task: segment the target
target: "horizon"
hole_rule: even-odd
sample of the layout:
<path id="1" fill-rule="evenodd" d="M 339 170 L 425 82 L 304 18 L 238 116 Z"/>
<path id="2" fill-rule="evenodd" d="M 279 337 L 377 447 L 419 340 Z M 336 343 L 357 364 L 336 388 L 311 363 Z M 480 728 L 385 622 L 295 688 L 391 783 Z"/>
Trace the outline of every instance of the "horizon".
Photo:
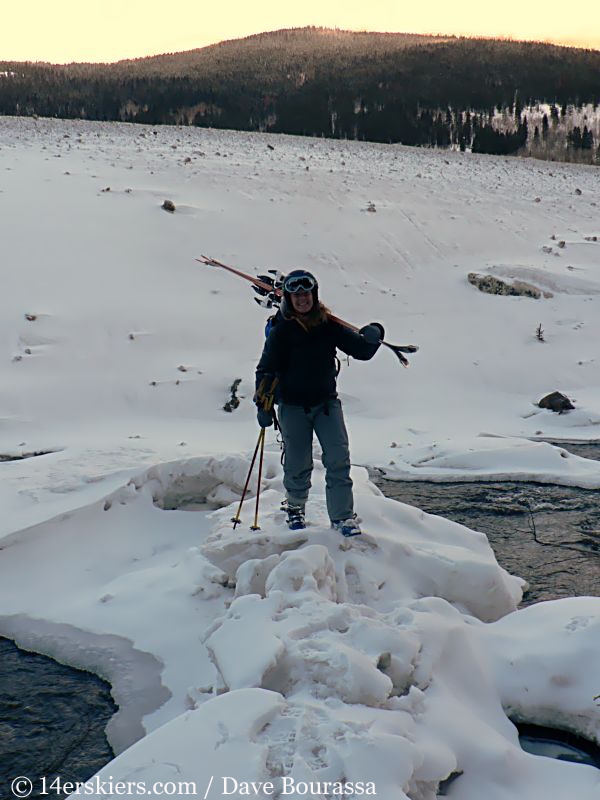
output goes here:
<path id="1" fill-rule="evenodd" d="M 567 40 L 560 41 L 537 38 L 518 38 L 510 35 L 445 33 L 441 32 L 362 30 L 314 25 L 305 25 L 263 30 L 236 37 L 229 37 L 203 44 L 182 49 L 151 52 L 142 54 L 126 55 L 114 59 L 96 60 L 57 60 L 22 58 L 0 58 L 0 62 L 9 62 L 43 64 L 48 64 L 52 66 L 66 66 L 74 64 L 81 64 L 106 65 L 135 60 L 180 54 L 199 50 L 233 41 L 240 41 L 258 36 L 285 30 L 306 30 L 310 28 L 315 28 L 343 33 L 357 33 L 406 36 L 404 35 L 438 38 L 447 38 L 532 43 L 585 50 L 600 51 L 600 36 L 595 46 L 575 43 Z"/>
<path id="2" fill-rule="evenodd" d="M 193 0 L 173 0 L 168 10 L 157 0 L 129 0 L 125 6 L 118 0 L 97 0 L 89 5 L 83 15 L 78 0 L 55 0 L 51 7 L 45 0 L 32 0 L 28 5 L 14 4 L 6 8 L 0 35 L 0 61 L 41 62 L 55 64 L 84 63 L 108 63 L 190 51 L 221 43 L 279 30 L 313 27 L 352 32 L 408 34 L 537 42 L 581 49 L 600 50 L 600 6 L 584 0 L 577 18 L 547 7 L 545 2 L 533 0 L 526 7 L 518 0 L 505 0 L 502 21 L 481 9 L 473 9 L 473 0 L 458 0 L 450 9 L 443 0 L 433 0 L 424 8 L 400 9 L 396 0 L 375 0 L 369 8 L 348 8 L 339 0 L 333 0 L 324 7 L 320 0 L 305 0 L 302 6 L 281 8 L 277 0 L 256 0 L 250 15 L 245 4 L 234 2 L 205 14 Z"/>

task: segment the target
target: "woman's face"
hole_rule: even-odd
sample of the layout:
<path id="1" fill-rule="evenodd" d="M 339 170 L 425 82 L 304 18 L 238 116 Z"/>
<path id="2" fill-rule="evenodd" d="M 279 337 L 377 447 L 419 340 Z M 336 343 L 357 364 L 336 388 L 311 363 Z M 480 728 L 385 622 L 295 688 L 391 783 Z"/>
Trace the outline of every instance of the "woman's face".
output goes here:
<path id="1" fill-rule="evenodd" d="M 290 295 L 293 309 L 296 313 L 303 314 L 310 312 L 313 306 L 313 296 L 311 291 L 300 291 Z"/>

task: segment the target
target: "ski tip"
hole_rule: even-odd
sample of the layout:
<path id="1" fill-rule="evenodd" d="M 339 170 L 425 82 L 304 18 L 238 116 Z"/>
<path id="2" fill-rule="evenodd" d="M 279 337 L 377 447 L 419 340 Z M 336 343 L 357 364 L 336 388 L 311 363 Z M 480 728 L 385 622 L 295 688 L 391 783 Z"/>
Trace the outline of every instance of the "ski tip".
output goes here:
<path id="1" fill-rule="evenodd" d="M 214 259 L 210 257 L 205 255 L 202 255 L 198 258 L 194 259 L 200 263 L 201 263 L 209 265 L 217 265 L 217 263 Z"/>

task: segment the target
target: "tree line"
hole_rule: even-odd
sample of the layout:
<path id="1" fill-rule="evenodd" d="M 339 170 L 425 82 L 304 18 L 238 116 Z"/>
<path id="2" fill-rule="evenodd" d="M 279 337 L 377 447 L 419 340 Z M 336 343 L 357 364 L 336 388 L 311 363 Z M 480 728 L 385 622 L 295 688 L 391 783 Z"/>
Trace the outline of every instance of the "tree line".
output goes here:
<path id="1" fill-rule="evenodd" d="M 596 110 L 600 97 L 600 52 L 537 43 L 396 34 L 355 33 L 311 28 L 266 33 L 189 52 L 107 64 L 52 65 L 40 63 L 0 62 L 0 114 L 108 120 L 154 124 L 178 124 L 400 143 L 419 146 L 456 147 L 489 153 L 515 153 L 527 147 L 540 151 L 552 140 L 555 150 L 561 140 L 565 151 L 588 151 L 594 160 L 599 154 Z M 568 109 L 591 109 L 583 124 L 573 124 L 580 118 Z"/>

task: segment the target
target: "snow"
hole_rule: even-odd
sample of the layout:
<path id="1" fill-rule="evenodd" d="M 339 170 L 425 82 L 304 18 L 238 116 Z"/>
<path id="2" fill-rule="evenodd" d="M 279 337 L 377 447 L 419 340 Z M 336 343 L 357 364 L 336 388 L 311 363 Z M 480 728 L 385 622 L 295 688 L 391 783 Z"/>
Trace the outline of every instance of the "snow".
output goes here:
<path id="1" fill-rule="evenodd" d="M 565 727 L 600 742 L 598 598 L 568 599 L 517 610 L 524 583 L 499 567 L 484 535 L 381 496 L 363 466 L 378 467 L 397 480 L 529 480 L 599 489 L 600 465 L 546 441 L 600 439 L 600 385 L 596 356 L 600 327 L 597 173 L 590 167 L 360 143 L 182 128 L 161 128 L 73 121 L 0 118 L 0 213 L 3 291 L 0 300 L 0 455 L 48 454 L 0 463 L 0 631 L 21 645 L 107 677 L 120 708 L 107 731 L 117 757 L 98 774 L 98 780 L 195 782 L 199 794 L 215 797 L 254 781 L 259 797 L 281 792 L 283 778 L 323 785 L 312 795 L 334 794 L 332 787 L 374 783 L 379 797 L 433 800 L 442 780 L 462 771 L 446 791 L 462 800 L 597 798 L 600 788 L 598 770 L 525 754 L 509 717 Z M 251 273 L 307 266 L 319 277 L 322 297 L 334 312 L 357 324 L 380 319 L 389 342 L 420 345 L 405 371 L 385 348 L 366 364 L 343 365 L 339 385 L 350 435 L 357 505 L 366 534 L 347 542 L 329 529 L 318 446 L 306 531 L 288 532 L 279 505 L 282 493 L 279 445 L 268 432 L 259 531 L 253 532 L 255 480 L 236 531 L 231 526 L 257 436 L 251 397 L 265 319 L 241 280 L 193 261 L 204 252 Z M 528 281 L 553 294 L 541 300 L 484 295 L 466 281 L 471 270 Z M 536 401 L 557 388 L 575 401 L 576 410 L 560 415 L 537 408 Z M 221 410 L 234 379 L 240 377 L 241 405 L 230 415 Z M 160 209 L 165 198 L 176 203 L 174 215 Z"/>
<path id="2" fill-rule="evenodd" d="M 594 489 L 600 487 L 600 479 L 597 462 L 572 454 L 568 450 L 542 442 L 531 441 L 514 437 L 502 437 L 479 434 L 479 436 L 466 438 L 458 437 L 420 446 L 407 443 L 396 447 L 392 461 L 385 467 L 386 477 L 410 480 L 449 481 L 470 481 L 482 479 L 493 480 L 531 481 Z M 576 409 L 572 414 L 579 414 Z"/>

